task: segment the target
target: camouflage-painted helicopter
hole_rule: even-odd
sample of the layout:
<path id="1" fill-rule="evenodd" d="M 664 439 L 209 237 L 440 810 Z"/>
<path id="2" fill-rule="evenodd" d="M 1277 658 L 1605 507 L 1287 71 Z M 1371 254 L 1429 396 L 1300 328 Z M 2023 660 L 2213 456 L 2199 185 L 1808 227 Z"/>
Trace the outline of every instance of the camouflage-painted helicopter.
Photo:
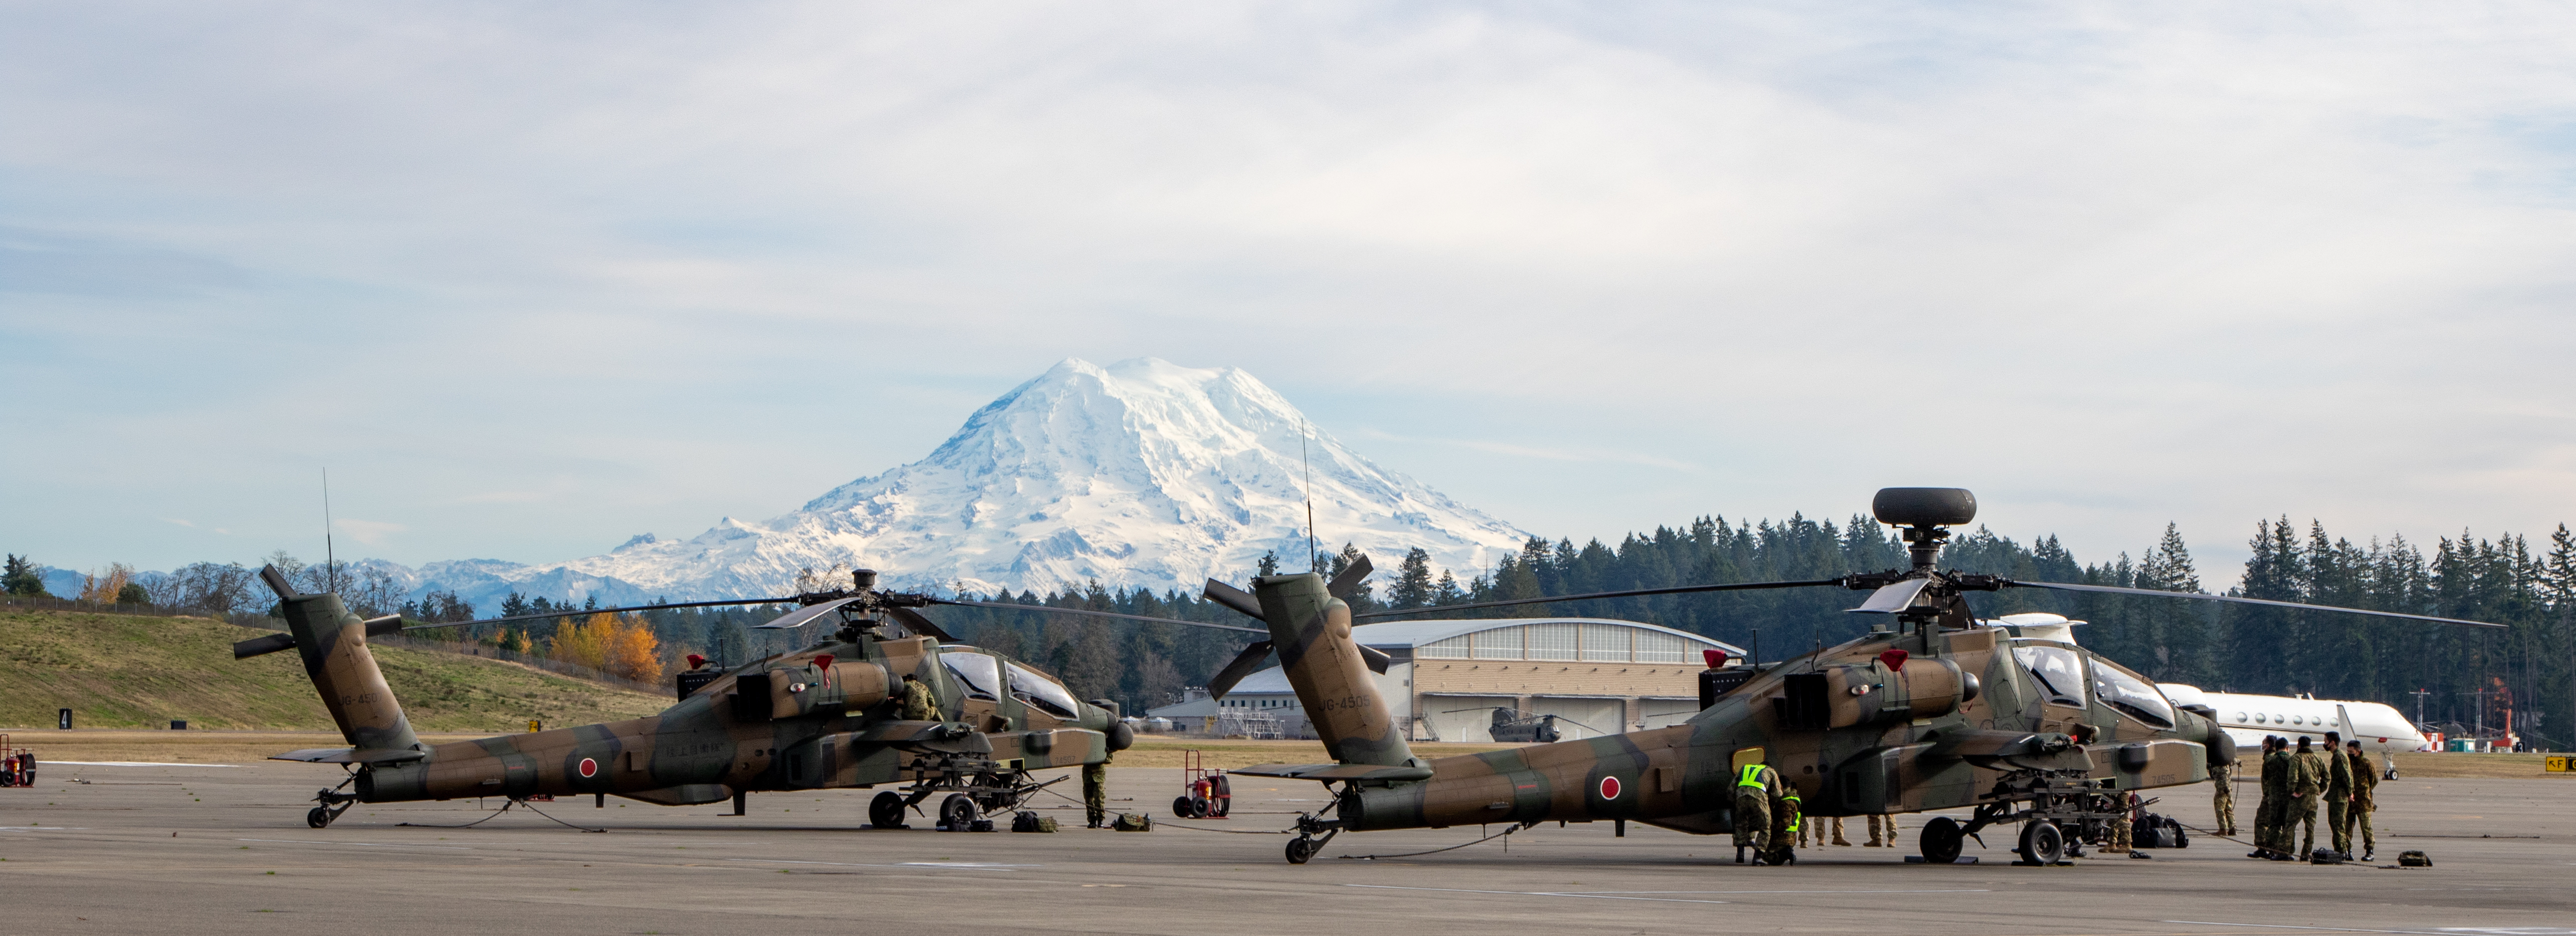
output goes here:
<path id="1" fill-rule="evenodd" d="M 1808 816 L 1845 816 L 1973 807 L 1968 823 L 1938 816 L 1920 829 L 1919 848 L 1929 863 L 1953 863 L 1967 838 L 1990 826 L 2018 823 L 2024 863 L 2055 864 L 2073 842 L 2101 842 L 2122 818 L 2127 791 L 2202 782 L 2237 753 L 2210 713 L 2176 708 L 2146 679 L 2098 654 L 2059 642 L 2019 639 L 2003 628 L 1979 625 L 1963 596 L 1967 592 L 2030 588 L 2263 604 L 2492 627 L 2483 622 L 2200 594 L 2018 580 L 1938 570 L 1934 563 L 1951 527 L 1974 519 L 1975 497 L 1961 489 L 1895 488 L 1880 490 L 1872 506 L 1879 521 L 1903 527 L 1912 567 L 1825 580 L 1688 586 L 1533 599 L 1545 603 L 1640 595 L 1835 586 L 1872 592 L 1856 611 L 1887 619 L 1864 638 L 1767 666 L 1713 666 L 1702 677 L 1703 710 L 1680 726 L 1425 761 L 1414 756 L 1366 670 L 1373 652 L 1353 640 L 1354 616 L 1344 598 L 1368 572 L 1364 558 L 1330 583 L 1311 573 L 1257 577 L 1251 595 L 1211 580 L 1207 596 L 1266 623 L 1271 638 L 1248 648 L 1210 687 L 1220 697 L 1274 651 L 1334 764 L 1267 764 L 1232 772 L 1339 784 L 1329 808 L 1300 816 L 1286 859 L 1302 864 L 1340 832 L 1508 823 L 1635 821 L 1699 835 L 1732 832 L 1731 789 L 1743 764 L 1767 762 L 1798 790 Z M 1424 609 L 1437 612 L 1528 603 L 1508 601 Z"/>
<path id="2" fill-rule="evenodd" d="M 272 566 L 261 577 L 278 596 L 288 632 L 236 643 L 236 659 L 294 648 L 350 747 L 294 751 L 274 759 L 346 765 L 355 793 L 323 789 L 306 819 L 315 829 L 327 826 L 352 804 L 501 796 L 520 802 L 533 795 L 613 795 L 667 806 L 732 801 L 739 816 L 748 792 L 910 784 L 875 796 L 868 814 L 878 828 L 897 827 L 929 797 L 946 793 L 937 811 L 940 825 L 963 831 L 985 816 L 1011 811 L 1046 784 L 1030 777 L 1034 770 L 1101 763 L 1134 740 L 1112 701 L 1080 702 L 1054 678 L 997 652 L 958 644 L 914 608 L 938 604 L 979 604 L 877 590 L 874 571 L 855 570 L 852 587 L 780 598 L 659 605 L 655 608 L 794 603 L 803 606 L 759 627 L 792 628 L 833 617 L 842 626 L 809 647 L 720 670 L 702 667 L 678 675 L 679 704 L 647 718 L 434 745 L 417 738 L 367 648 L 367 636 L 459 624 L 406 625 L 398 616 L 361 621 L 334 594 L 302 595 Z M 909 674 L 931 687 L 936 720 L 900 719 L 901 680 Z M 1111 617 L 1126 615 L 1005 605 L 1010 608 Z M 565 616 L 550 614 L 495 618 L 466 624 Z"/>

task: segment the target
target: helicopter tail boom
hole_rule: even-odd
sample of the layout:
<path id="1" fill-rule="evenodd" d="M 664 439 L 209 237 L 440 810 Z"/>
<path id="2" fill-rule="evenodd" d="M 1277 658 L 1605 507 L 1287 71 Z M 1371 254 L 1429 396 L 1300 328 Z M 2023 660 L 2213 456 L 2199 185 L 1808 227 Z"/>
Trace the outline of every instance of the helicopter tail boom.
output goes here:
<path id="1" fill-rule="evenodd" d="M 388 753 L 415 754 L 424 750 L 366 644 L 371 624 L 348 611 L 338 596 L 332 594 L 298 595 L 272 567 L 263 569 L 263 578 L 280 598 L 280 610 L 307 673 L 345 739 L 358 754 Z"/>
<path id="2" fill-rule="evenodd" d="M 1265 576 L 1254 580 L 1254 591 L 1284 671 L 1330 755 L 1339 763 L 1393 767 L 1420 767 L 1371 676 L 1370 662 L 1353 639 L 1351 609 L 1347 603 L 1332 594 L 1323 577 L 1312 573 Z"/>

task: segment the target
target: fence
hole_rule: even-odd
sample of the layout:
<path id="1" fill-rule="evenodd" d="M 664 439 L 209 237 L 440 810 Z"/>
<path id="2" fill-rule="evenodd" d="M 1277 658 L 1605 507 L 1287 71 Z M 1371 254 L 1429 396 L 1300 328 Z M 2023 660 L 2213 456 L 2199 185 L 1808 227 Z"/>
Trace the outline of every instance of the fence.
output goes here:
<path id="1" fill-rule="evenodd" d="M 512 662 L 565 676 L 650 694 L 663 694 L 669 687 L 619 677 L 587 667 L 501 648 L 468 643 L 415 639 L 392 635 L 369 637 L 369 644 L 459 656 L 470 656 Z M 285 631 L 284 621 L 263 614 L 239 612 L 216 613 L 198 609 L 175 608 L 139 603 L 107 603 L 45 597 L 8 596 L 0 599 L 0 610 L 54 610 L 126 615 L 206 618 L 253 630 Z"/>

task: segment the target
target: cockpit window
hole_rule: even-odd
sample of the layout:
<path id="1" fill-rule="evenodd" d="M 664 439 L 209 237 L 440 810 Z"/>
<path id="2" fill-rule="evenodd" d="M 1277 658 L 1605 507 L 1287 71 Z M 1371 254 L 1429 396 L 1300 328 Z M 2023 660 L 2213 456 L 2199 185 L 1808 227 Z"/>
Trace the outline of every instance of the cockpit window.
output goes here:
<path id="1" fill-rule="evenodd" d="M 1005 663 L 1009 676 L 1010 690 L 1015 697 L 1065 719 L 1079 718 L 1079 707 L 1069 692 L 1059 684 L 1015 663 Z"/>
<path id="2" fill-rule="evenodd" d="M 951 651 L 940 652 L 939 658 L 948 670 L 964 687 L 968 697 L 989 700 L 998 700 L 1002 682 L 998 661 L 993 657 L 980 653 Z"/>
<path id="3" fill-rule="evenodd" d="M 2092 670 L 2095 677 L 2094 686 L 2099 699 L 2131 716 L 2159 727 L 2171 727 L 2174 723 L 2173 710 L 2167 699 L 2150 684 L 2113 666 L 2097 661 Z"/>
<path id="4" fill-rule="evenodd" d="M 2021 646 L 2013 649 L 2014 658 L 2039 681 L 2044 689 L 2061 702 L 2080 706 L 2084 697 L 2081 658 L 2075 651 L 2059 646 Z"/>

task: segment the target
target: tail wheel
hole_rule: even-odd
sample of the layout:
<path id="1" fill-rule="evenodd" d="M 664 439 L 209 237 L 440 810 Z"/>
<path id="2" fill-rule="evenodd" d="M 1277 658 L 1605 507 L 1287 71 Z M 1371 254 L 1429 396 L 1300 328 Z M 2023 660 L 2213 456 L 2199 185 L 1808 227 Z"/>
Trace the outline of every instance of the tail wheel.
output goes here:
<path id="1" fill-rule="evenodd" d="M 1918 834 L 1918 845 L 1925 862 L 1933 864 L 1954 864 L 1962 851 L 1964 834 L 1959 824 L 1952 817 L 1942 816 L 1933 819 L 1925 824 Z"/>
<path id="2" fill-rule="evenodd" d="M 335 817 L 328 806 L 318 806 L 309 811 L 306 818 L 309 826 L 316 829 L 326 828 Z"/>
<path id="3" fill-rule="evenodd" d="M 971 797 L 961 793 L 949 795 L 942 803 L 939 814 L 942 823 L 950 832 L 967 832 L 977 817 L 977 809 Z"/>
<path id="4" fill-rule="evenodd" d="M 883 829 L 904 828 L 905 803 L 902 796 L 890 791 L 881 792 L 872 800 L 869 810 L 870 823 L 876 828 Z"/>
<path id="5" fill-rule="evenodd" d="M 1303 865 L 1313 857 L 1319 846 L 1309 837 L 1301 835 L 1287 843 L 1285 855 L 1289 863 Z"/>
<path id="6" fill-rule="evenodd" d="M 2039 865 L 2053 865 L 2064 857 L 2065 841 L 2062 830 L 2055 823 L 2044 820 L 2033 820 L 2024 826 L 2021 834 L 2019 851 L 2027 862 Z"/>

